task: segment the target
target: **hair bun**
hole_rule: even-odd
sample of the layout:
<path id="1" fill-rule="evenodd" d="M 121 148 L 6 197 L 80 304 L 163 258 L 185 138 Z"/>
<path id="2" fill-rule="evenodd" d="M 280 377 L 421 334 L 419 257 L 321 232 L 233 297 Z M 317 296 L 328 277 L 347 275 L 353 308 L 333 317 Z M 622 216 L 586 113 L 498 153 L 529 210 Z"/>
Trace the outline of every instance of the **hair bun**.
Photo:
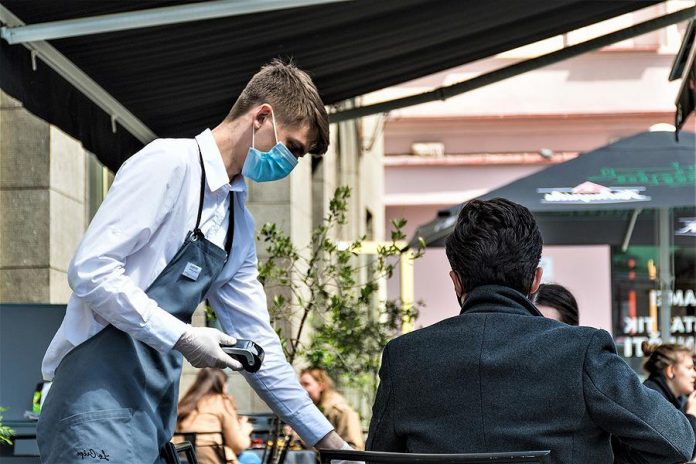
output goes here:
<path id="1" fill-rule="evenodd" d="M 645 356 L 649 356 L 653 353 L 659 348 L 660 344 L 652 344 L 647 341 L 643 341 L 641 344 L 641 348 Z"/>

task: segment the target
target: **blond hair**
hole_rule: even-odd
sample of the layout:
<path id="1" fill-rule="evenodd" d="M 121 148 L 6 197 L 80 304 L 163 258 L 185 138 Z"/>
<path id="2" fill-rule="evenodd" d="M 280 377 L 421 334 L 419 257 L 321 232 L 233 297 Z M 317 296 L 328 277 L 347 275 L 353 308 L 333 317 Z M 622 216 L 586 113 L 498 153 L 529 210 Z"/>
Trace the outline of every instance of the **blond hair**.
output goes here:
<path id="1" fill-rule="evenodd" d="M 644 354 L 647 358 L 643 365 L 644 370 L 653 375 L 663 374 L 665 369 L 670 366 L 675 366 L 680 363 L 683 359 L 680 354 L 691 356 L 692 352 L 688 347 L 678 344 L 651 344 L 644 340 L 641 346 Z"/>
<path id="2" fill-rule="evenodd" d="M 298 128 L 308 124 L 310 130 L 310 140 L 308 152 L 312 154 L 323 155 L 327 151 L 329 143 L 329 126 L 328 115 L 317 89 L 309 75 L 295 66 L 292 62 L 285 62 L 275 58 L 271 63 L 265 65 L 253 76 L 235 102 L 226 119 L 233 120 L 241 116 L 255 106 L 265 103 L 270 104 L 273 108 L 276 120 L 285 126 L 293 128 Z"/>
<path id="3" fill-rule="evenodd" d="M 315 378 L 313 379 L 324 386 L 324 391 L 334 391 L 335 387 L 333 381 L 325 369 L 316 367 L 309 367 L 302 370 L 300 375 L 308 374 Z"/>

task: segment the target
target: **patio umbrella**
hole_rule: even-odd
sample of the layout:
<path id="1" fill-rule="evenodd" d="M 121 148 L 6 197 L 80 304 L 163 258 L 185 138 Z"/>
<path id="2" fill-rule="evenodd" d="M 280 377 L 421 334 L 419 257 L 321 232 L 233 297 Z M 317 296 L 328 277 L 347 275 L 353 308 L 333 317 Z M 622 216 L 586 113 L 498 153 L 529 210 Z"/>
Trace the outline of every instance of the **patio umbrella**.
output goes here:
<path id="1" fill-rule="evenodd" d="M 682 131 L 679 142 L 675 141 L 673 132 L 660 131 L 639 133 L 581 155 L 572 160 L 549 167 L 487 193 L 478 199 L 506 198 L 523 205 L 536 215 L 546 244 L 621 243 L 628 221 L 633 221 L 636 234 L 643 240 L 651 238 L 652 218 L 656 210 L 667 208 L 681 213 L 681 219 L 691 214 L 696 203 L 696 134 Z M 461 204 L 439 211 L 435 219 L 417 229 L 414 237 L 422 237 L 429 246 L 444 246 L 444 239 L 452 232 Z"/>
<path id="2" fill-rule="evenodd" d="M 485 194 L 479 199 L 506 198 L 525 206 L 532 211 L 537 219 L 545 244 L 576 244 L 605 243 L 622 246 L 623 251 L 634 236 L 643 243 L 659 243 L 661 288 L 664 293 L 670 288 L 672 280 L 669 257 L 670 242 L 696 245 L 696 220 L 694 212 L 696 201 L 696 134 L 684 131 L 677 142 L 672 132 L 644 132 L 618 141 L 586 153 L 572 160 L 550 167 Z M 461 205 L 440 211 L 433 221 L 418 228 L 412 243 L 422 236 L 428 246 L 443 246 L 445 239 L 453 229 Z M 670 308 L 666 298 L 662 298 L 660 331 L 667 334 L 670 321 Z M 675 213 L 674 224 L 670 223 L 670 210 Z"/>

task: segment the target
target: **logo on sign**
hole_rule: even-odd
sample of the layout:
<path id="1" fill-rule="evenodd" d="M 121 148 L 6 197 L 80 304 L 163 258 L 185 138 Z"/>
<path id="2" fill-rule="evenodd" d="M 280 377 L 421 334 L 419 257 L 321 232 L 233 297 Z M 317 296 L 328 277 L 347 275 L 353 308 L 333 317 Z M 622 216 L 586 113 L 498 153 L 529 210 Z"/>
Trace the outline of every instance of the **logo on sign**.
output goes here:
<path id="1" fill-rule="evenodd" d="M 589 181 L 572 188 L 538 188 L 537 192 L 543 194 L 542 203 L 557 204 L 603 204 L 650 201 L 652 197 L 642 194 L 647 189 L 644 187 L 606 187 Z"/>
<path id="2" fill-rule="evenodd" d="M 676 232 L 675 230 L 675 235 L 686 236 L 696 236 L 696 217 L 690 218 L 679 218 L 680 224 L 681 222 L 681 226 Z"/>

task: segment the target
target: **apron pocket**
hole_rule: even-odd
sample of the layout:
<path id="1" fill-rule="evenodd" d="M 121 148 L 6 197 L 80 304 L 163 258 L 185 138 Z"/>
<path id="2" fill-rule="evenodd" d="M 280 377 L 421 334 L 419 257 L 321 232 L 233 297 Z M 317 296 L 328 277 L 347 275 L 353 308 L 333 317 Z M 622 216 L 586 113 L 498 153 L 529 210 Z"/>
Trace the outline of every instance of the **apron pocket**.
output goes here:
<path id="1" fill-rule="evenodd" d="M 131 425 L 132 411 L 125 408 L 86 412 L 74 415 L 60 420 L 57 424 L 50 455 L 45 457 L 42 462 L 50 464 L 57 463 L 63 464 L 88 463 L 133 464 L 132 435 Z"/>

